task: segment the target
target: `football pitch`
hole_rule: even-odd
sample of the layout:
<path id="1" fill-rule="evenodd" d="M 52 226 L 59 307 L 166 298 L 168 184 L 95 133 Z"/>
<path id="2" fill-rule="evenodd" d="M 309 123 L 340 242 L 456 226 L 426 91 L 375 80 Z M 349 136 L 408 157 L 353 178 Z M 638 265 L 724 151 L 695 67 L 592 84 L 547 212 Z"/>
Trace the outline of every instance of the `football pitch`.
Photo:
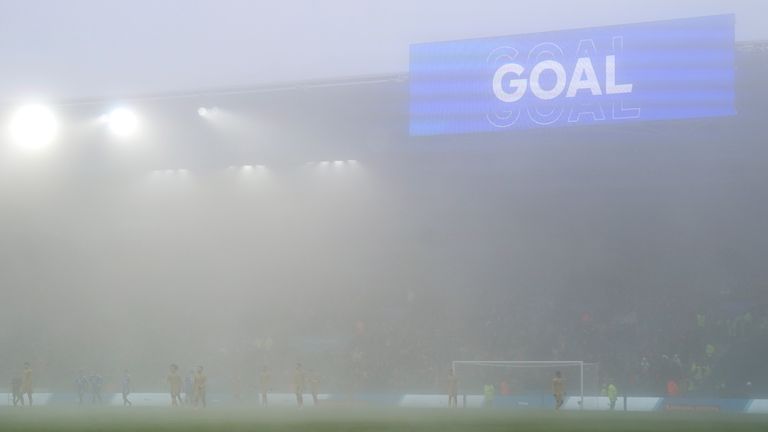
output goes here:
<path id="1" fill-rule="evenodd" d="M 381 409 L 377 410 L 332 407 L 317 409 L 212 409 L 204 410 L 148 408 L 65 410 L 42 407 L 27 409 L 0 408 L 0 431 L 162 431 L 166 432 L 241 431 L 285 432 L 300 431 L 346 432 L 359 431 L 423 431 L 434 432 L 467 431 L 472 432 L 495 431 L 581 431 L 588 432 L 611 431 L 647 431 L 652 432 L 679 431 L 723 431 L 732 432 L 768 430 L 768 416 L 757 415 L 702 413 L 641 413 L 605 412 L 601 413 L 563 412 L 509 412 L 474 410 Z"/>

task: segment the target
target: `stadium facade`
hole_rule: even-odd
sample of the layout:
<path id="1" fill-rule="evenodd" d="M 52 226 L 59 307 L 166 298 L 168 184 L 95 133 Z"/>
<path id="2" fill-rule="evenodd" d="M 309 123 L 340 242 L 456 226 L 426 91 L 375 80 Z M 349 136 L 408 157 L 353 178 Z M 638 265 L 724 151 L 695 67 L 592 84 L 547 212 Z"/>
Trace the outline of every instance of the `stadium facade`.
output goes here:
<path id="1" fill-rule="evenodd" d="M 330 377 L 328 387 L 345 388 L 350 372 L 365 368 L 360 388 L 433 392 L 450 361 L 461 358 L 524 359 L 577 359 L 600 363 L 604 374 L 638 396 L 660 394 L 668 374 L 683 374 L 706 353 L 706 345 L 716 346 L 712 380 L 696 391 L 709 396 L 744 397 L 768 393 L 768 376 L 763 363 L 768 347 L 766 286 L 768 245 L 765 160 L 768 42 L 738 43 L 736 69 L 736 115 L 729 117 L 433 137 L 409 136 L 408 74 L 309 82 L 137 100 L 134 105 L 155 123 L 154 148 L 141 155 L 117 155 L 99 148 L 104 139 L 77 130 L 50 174 L 78 193 L 43 190 L 22 182 L 40 202 L 33 209 L 56 211 L 55 196 L 78 200 L 91 211 L 80 221 L 70 223 L 89 239 L 87 250 L 77 252 L 38 230 L 31 240 L 55 246 L 48 252 L 59 258 L 56 276 L 31 275 L 26 283 L 34 289 L 7 304 L 4 317 L 10 325 L 30 315 L 18 302 L 35 303 L 36 313 L 55 314 L 70 301 L 92 300 L 98 321 L 68 317 L 52 341 L 46 329 L 29 328 L 30 337 L 22 342 L 5 332 L 3 364 L 20 364 L 29 357 L 46 366 L 37 379 L 63 388 L 83 361 L 58 359 L 56 351 L 77 346 L 92 369 L 120 369 L 127 363 L 162 370 L 175 352 L 213 365 L 212 372 L 263 363 L 263 347 L 247 348 L 268 334 L 277 340 L 270 362 L 291 364 L 296 355 L 310 359 Z M 121 259 L 121 251 L 110 242 L 108 258 L 99 249 L 99 238 L 118 237 L 121 229 L 142 231 L 139 239 L 151 236 L 138 225 L 117 223 L 93 232 L 86 225 L 140 203 L 162 207 L 160 228 L 187 224 L 193 238 L 166 233 L 167 250 L 147 252 L 147 261 L 124 273 L 120 282 L 93 269 Z M 184 197 L 169 203 L 166 197 L 110 200 L 116 189 L 130 196 L 136 176 L 180 168 L 188 170 L 222 209 L 213 219 L 223 235 L 243 240 L 228 250 L 194 251 L 194 242 L 205 238 L 206 221 Z M 287 182 L 277 189 L 304 194 L 294 202 L 270 195 L 266 204 L 237 191 L 221 193 L 228 168 L 261 163 Z M 365 176 L 332 179 L 320 186 L 305 178 L 306 163 L 358 160 Z M 165 317 L 165 305 L 149 305 L 145 293 L 171 286 L 185 303 L 182 322 L 159 329 L 152 323 Z M 233 127 L 188 122 L 199 106 L 216 106 L 234 114 Z M 267 290 L 260 305 L 241 305 L 237 297 L 258 284 L 293 293 L 273 303 Z M 206 340 L 193 354 L 161 342 L 178 334 L 180 328 Z M 95 101 L 74 101 L 62 108 L 74 120 L 88 119 L 104 106 Z M 145 345 L 92 355 L 122 336 L 160 349 L 157 358 L 147 360 Z M 130 336 L 109 332 L 135 311 L 142 314 Z M 37 298 L 34 287 L 59 286 L 66 301 Z M 140 285 L 142 297 L 100 295 L 96 286 L 127 292 Z M 288 329 L 280 328 L 271 315 L 298 309 Z M 658 369 L 642 383 L 640 359 L 648 357 Z M 664 359 L 678 355 L 685 370 L 669 372 Z M 749 328 L 719 328 L 749 314 Z M 213 286 L 223 294 L 214 306 L 203 293 Z M 5 284 L 17 284 L 23 274 L 4 275 Z M 354 353 L 361 353 L 365 365 L 354 365 Z M 194 318 L 204 315 L 224 328 Z M 286 214 L 295 218 L 286 229 Z M 141 250 L 134 244 L 122 252 Z"/>

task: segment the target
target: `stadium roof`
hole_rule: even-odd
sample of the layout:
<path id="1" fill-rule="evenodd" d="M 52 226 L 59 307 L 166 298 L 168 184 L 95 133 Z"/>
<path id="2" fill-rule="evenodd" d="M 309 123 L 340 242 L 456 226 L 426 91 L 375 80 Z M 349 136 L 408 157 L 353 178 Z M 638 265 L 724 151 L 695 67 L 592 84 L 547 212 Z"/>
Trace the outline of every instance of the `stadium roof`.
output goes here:
<path id="1" fill-rule="evenodd" d="M 446 2 L 437 0 L 372 2 L 341 0 L 318 2 L 307 0 L 260 2 L 244 0 L 201 1 L 167 0 L 139 0 L 128 2 L 29 0 L 7 0 L 0 3 L 0 65 L 4 73 L 0 86 L 0 101 L 16 101 L 38 96 L 54 101 L 165 93 L 203 89 L 249 87 L 278 82 L 291 82 L 377 74 L 395 74 L 407 69 L 409 43 L 606 25 L 726 13 L 736 13 L 738 40 L 767 39 L 768 30 L 764 25 L 767 3 L 744 0 L 718 1 L 682 0 L 611 1 L 583 0 L 574 8 L 554 14 L 568 2 L 549 0 L 527 4 L 502 0 L 483 0 L 468 2 Z"/>

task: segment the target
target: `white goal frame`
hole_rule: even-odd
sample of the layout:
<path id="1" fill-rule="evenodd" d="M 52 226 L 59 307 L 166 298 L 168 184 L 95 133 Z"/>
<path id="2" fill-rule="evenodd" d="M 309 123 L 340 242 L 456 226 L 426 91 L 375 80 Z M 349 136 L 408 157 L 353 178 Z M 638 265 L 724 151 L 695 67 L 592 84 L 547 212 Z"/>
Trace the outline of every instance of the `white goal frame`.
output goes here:
<path id="1" fill-rule="evenodd" d="M 500 366 L 523 367 L 556 367 L 561 366 L 565 367 L 570 366 L 579 366 L 580 382 L 580 401 L 579 406 L 582 411 L 584 408 L 584 361 L 483 361 L 461 360 L 452 361 L 452 370 L 455 375 L 456 371 L 456 366 L 462 364 L 480 366 Z"/>

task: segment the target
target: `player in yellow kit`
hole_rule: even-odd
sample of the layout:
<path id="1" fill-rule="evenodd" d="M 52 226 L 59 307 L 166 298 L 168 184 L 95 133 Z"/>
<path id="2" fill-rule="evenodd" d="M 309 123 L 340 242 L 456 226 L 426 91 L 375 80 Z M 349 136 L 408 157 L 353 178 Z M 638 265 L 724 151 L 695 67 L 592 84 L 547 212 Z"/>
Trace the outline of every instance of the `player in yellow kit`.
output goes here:
<path id="1" fill-rule="evenodd" d="M 200 403 L 204 409 L 206 406 L 206 392 L 207 378 L 203 372 L 203 367 L 198 365 L 197 371 L 194 376 L 194 403 L 197 408 Z"/>
<path id="2" fill-rule="evenodd" d="M 318 396 L 319 392 L 320 378 L 312 369 L 310 369 L 307 376 L 309 383 L 310 391 L 313 401 L 313 405 L 317 406 L 319 402 L 319 398 Z"/>
<path id="3" fill-rule="evenodd" d="M 294 389 L 298 406 L 303 408 L 303 395 L 305 383 L 305 374 L 302 367 L 301 363 L 297 363 L 296 368 L 294 372 L 293 379 Z"/>
<path id="4" fill-rule="evenodd" d="M 28 398 L 29 405 L 32 406 L 33 402 L 32 393 L 33 393 L 32 382 L 32 371 L 31 366 L 29 362 L 24 362 L 24 368 L 22 373 L 21 388 L 21 395 L 22 393 L 21 403 L 23 406 L 23 395 L 26 394 Z"/>
<path id="5" fill-rule="evenodd" d="M 564 402 L 565 391 L 564 390 L 564 381 L 562 375 L 560 371 L 556 371 L 555 376 L 552 380 L 552 389 L 556 404 L 556 410 L 560 409 Z"/>
<path id="6" fill-rule="evenodd" d="M 178 372 L 178 366 L 175 364 L 170 364 L 170 371 L 168 376 L 167 381 L 170 387 L 170 393 L 172 401 L 172 406 L 179 406 L 182 402 L 181 396 L 182 384 L 182 379 Z"/>

